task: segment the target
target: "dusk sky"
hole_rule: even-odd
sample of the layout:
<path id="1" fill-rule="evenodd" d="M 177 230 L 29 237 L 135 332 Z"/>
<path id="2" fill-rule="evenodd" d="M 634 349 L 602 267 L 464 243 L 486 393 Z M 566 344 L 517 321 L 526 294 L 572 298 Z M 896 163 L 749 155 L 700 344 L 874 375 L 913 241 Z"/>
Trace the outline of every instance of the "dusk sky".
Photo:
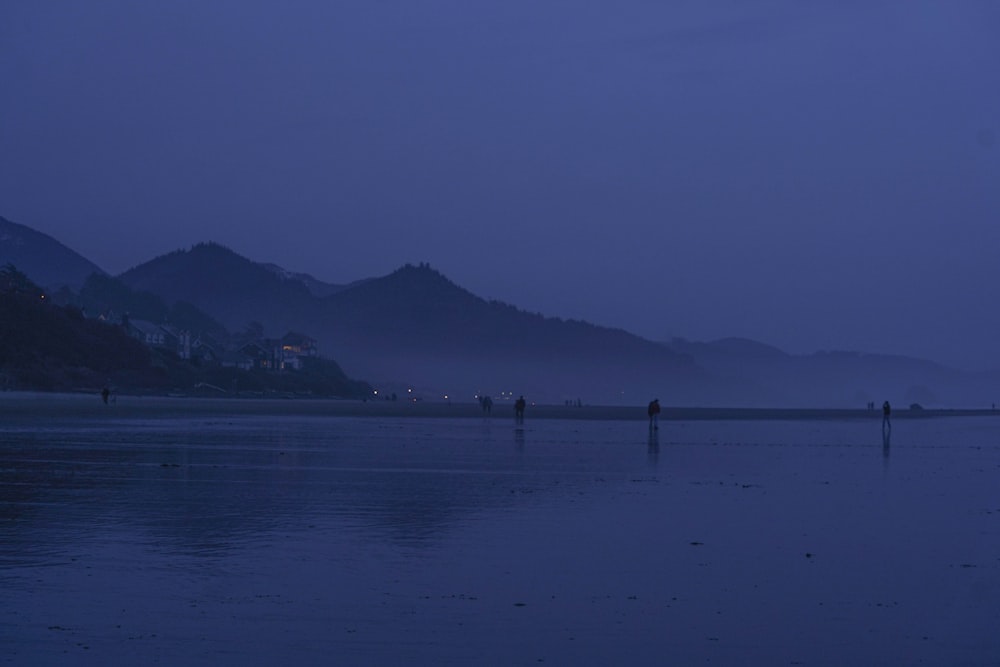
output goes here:
<path id="1" fill-rule="evenodd" d="M 472 0 L 175 0 L 171 2 L 8 0 L 0 4 L 0 216 L 52 235 L 112 273 L 197 242 L 215 240 L 250 258 L 340 283 L 387 273 L 405 263 L 427 262 L 475 294 L 552 315 L 617 326 L 653 339 L 745 336 L 795 352 L 841 349 L 916 355 L 968 368 L 1000 367 L 1000 4 L 993 0 L 733 1 L 576 0 L 483 2 Z"/>

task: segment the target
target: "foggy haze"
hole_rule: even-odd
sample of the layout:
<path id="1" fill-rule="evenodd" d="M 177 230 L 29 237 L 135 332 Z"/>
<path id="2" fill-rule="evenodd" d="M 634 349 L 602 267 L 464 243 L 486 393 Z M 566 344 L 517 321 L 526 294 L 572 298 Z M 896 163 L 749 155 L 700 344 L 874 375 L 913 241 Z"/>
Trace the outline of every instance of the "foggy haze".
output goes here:
<path id="1" fill-rule="evenodd" d="M 831 3 L 820 7 L 784 0 L 763 3 L 457 2 L 184 1 L 152 5 L 114 0 L 98 4 L 65 2 L 3 3 L 0 15 L 0 215 L 54 236 L 112 273 L 200 241 L 217 240 L 245 256 L 338 283 L 387 273 L 407 262 L 427 261 L 469 291 L 532 311 L 617 326 L 653 339 L 746 336 L 796 353 L 832 348 L 915 355 L 968 368 L 1000 367 L 997 248 L 1000 244 L 1000 89 L 996 85 L 1000 7 L 990 2 Z"/>

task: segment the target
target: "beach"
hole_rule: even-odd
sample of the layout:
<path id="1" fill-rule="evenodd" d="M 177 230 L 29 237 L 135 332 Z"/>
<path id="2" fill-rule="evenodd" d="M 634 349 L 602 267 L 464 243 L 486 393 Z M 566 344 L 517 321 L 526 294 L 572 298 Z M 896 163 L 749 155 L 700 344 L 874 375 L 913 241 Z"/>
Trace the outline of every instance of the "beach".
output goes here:
<path id="1" fill-rule="evenodd" d="M 523 425 L 500 403 L 489 419 L 473 404 L 119 397 L 112 406 L 91 395 L 0 394 L 0 664 L 371 665 L 449 664 L 988 665 L 1000 663 L 1000 421 L 983 411 L 894 415 L 891 436 L 883 438 L 881 415 L 865 411 L 673 411 L 666 405 L 657 432 L 648 430 L 644 408 L 528 406 Z"/>
<path id="2" fill-rule="evenodd" d="M 367 401 L 354 400 L 295 398 L 217 398 L 123 395 L 114 397 L 109 405 L 102 404 L 99 393 L 2 392 L 0 396 L 0 419 L 33 418 L 68 418 L 139 417 L 166 418 L 199 415 L 256 415 L 375 417 L 480 418 L 484 412 L 476 401 L 373 400 Z M 664 405 L 660 418 L 673 421 L 768 420 L 860 420 L 881 421 L 881 410 L 830 408 L 820 406 L 810 408 L 679 407 Z M 605 420 L 646 420 L 646 401 L 632 406 L 527 404 L 527 414 L 532 419 Z M 982 408 L 914 410 L 897 406 L 893 413 L 893 420 L 923 419 L 937 417 L 1000 417 L 1000 411 Z M 495 418 L 513 417 L 514 402 L 497 400 L 490 415 Z"/>

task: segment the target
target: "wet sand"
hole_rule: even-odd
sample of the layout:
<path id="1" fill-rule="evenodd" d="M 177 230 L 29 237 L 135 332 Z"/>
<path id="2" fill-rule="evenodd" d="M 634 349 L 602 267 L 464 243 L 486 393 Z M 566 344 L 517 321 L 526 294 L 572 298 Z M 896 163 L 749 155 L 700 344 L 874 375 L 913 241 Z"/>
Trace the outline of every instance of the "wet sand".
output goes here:
<path id="1" fill-rule="evenodd" d="M 216 414 L 245 415 L 458 418 L 481 418 L 485 415 L 475 402 L 388 401 L 368 401 L 321 399 L 212 398 L 141 396 L 120 396 L 110 405 L 103 405 L 99 396 L 90 394 L 56 394 L 21 392 L 0 392 L 0 418 L 80 417 L 166 418 Z M 676 421 L 707 420 L 873 420 L 881 423 L 881 410 L 810 408 L 673 407 L 664 405 L 661 419 Z M 526 419 L 544 419 L 646 421 L 646 406 L 576 406 L 529 404 L 526 410 Z M 895 409 L 892 420 L 924 419 L 938 417 L 1000 416 L 1000 411 L 985 409 L 926 409 L 918 411 Z M 494 418 L 513 418 L 513 403 L 498 401 L 490 414 Z"/>
<path id="2" fill-rule="evenodd" d="M 601 410 L 561 408 L 604 417 L 563 419 L 538 407 L 520 427 L 507 415 L 485 420 L 472 406 L 390 405 L 396 415 L 368 412 L 373 406 L 314 403 L 121 398 L 117 406 L 102 406 L 97 397 L 6 396 L 0 426 L 0 665 L 74 664 L 300 665 L 607 665 L 830 665 L 863 664 L 989 665 L 1000 659 L 1000 422 L 985 416 L 897 421 L 889 441 L 882 440 L 878 416 L 771 419 L 666 420 L 650 435 L 643 415 L 617 421 Z"/>

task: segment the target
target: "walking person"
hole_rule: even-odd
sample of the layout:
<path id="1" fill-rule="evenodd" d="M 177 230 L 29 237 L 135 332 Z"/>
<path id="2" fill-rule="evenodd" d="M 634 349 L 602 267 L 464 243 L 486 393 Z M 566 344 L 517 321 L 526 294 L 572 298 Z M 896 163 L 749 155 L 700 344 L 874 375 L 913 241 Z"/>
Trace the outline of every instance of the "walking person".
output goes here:
<path id="1" fill-rule="evenodd" d="M 891 430 L 891 423 L 890 419 L 891 411 L 891 407 L 889 402 L 885 401 L 882 406 L 883 416 L 882 428 L 885 430 L 887 429 Z"/>

